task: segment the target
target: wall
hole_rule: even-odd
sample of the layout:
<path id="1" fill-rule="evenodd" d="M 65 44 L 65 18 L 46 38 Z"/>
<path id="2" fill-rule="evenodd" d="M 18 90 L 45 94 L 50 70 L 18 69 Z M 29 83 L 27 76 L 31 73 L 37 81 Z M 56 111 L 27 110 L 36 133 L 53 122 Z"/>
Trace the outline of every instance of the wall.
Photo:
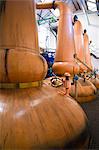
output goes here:
<path id="1" fill-rule="evenodd" d="M 92 65 L 94 70 L 97 70 L 98 68 L 98 75 L 99 73 L 99 59 L 97 59 L 92 56 L 91 55 Z"/>
<path id="2" fill-rule="evenodd" d="M 56 39 L 52 32 L 50 30 L 50 28 L 49 28 L 44 25 L 40 25 L 39 27 L 38 25 L 38 31 L 39 41 L 39 45 L 40 47 L 48 50 L 49 52 L 50 50 L 50 49 L 55 51 L 56 47 Z"/>
<path id="3" fill-rule="evenodd" d="M 88 14 L 88 19 L 85 14 L 81 13 L 76 15 L 78 16 L 78 17 L 82 24 L 83 28 L 83 29 L 87 29 L 88 34 L 89 36 L 89 40 L 92 40 L 92 45 L 90 51 L 95 55 L 98 57 L 99 57 L 99 15 L 98 17 L 96 13 L 90 14 Z M 91 58 L 93 69 L 98 69 L 99 71 L 99 59 L 95 59 L 92 55 Z"/>
<path id="4" fill-rule="evenodd" d="M 99 49 L 99 41 L 98 43 L 99 35 L 99 15 L 98 17 L 96 13 L 90 14 L 88 14 L 88 21 L 86 15 L 82 13 L 80 13 L 78 14 L 77 15 L 83 26 L 83 30 L 84 29 L 86 28 L 88 32 L 89 38 L 89 39 L 93 41 L 93 43 L 95 46 L 98 51 Z"/>

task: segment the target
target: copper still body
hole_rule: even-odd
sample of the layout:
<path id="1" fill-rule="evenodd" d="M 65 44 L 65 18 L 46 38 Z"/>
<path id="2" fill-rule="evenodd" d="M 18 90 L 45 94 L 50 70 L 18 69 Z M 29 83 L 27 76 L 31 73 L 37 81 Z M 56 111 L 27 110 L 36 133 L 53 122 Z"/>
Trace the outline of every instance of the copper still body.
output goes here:
<path id="1" fill-rule="evenodd" d="M 89 46 L 89 38 L 87 34 L 88 33 L 84 33 L 83 37 L 84 41 L 84 45 L 85 59 L 85 63 L 92 69 L 91 59 L 90 55 Z M 88 71 L 90 71 L 89 69 Z"/>
<path id="2" fill-rule="evenodd" d="M 80 21 L 78 19 L 74 24 L 74 36 L 75 48 L 75 52 L 78 59 L 79 59 L 84 63 L 85 63 L 84 52 L 84 46 L 83 33 L 83 29 Z M 80 73 L 84 72 L 84 71 L 88 69 L 82 64 L 83 63 L 78 62 L 80 66 Z"/>
<path id="3" fill-rule="evenodd" d="M 96 89 L 94 85 L 89 81 L 86 79 L 86 75 L 87 74 L 83 73 L 88 71 L 87 64 L 90 70 L 92 69 L 91 65 L 92 64 L 88 62 L 90 58 L 90 55 L 88 55 L 89 57 L 88 56 L 88 61 L 86 61 L 87 53 L 89 52 L 85 53 L 85 41 L 88 39 L 84 40 L 83 37 L 83 29 L 80 21 L 78 20 L 77 20 L 74 25 L 74 34 L 75 48 L 77 60 L 80 66 L 80 73 L 81 73 L 85 74 L 83 76 L 85 77 L 81 78 L 81 76 L 79 80 L 78 79 L 77 95 L 78 95 L 77 97 L 77 101 L 82 102 L 87 102 L 95 99 Z M 75 94 L 75 87 L 73 84 L 71 91 L 71 96 L 73 96 L 74 98 Z M 79 62 L 80 60 L 80 64 Z M 87 48 L 88 50 L 88 47 Z M 86 91 L 88 92 L 85 92 Z"/>
<path id="4" fill-rule="evenodd" d="M 44 58 L 39 55 L 39 51 L 38 40 L 37 29 L 36 25 L 34 9 L 32 11 L 32 6 L 34 3 L 32 4 L 32 1 L 26 2 L 25 0 L 23 6 L 23 1 L 19 2 L 17 0 L 15 1 L 5 0 L 0 3 L 1 13 L 0 18 L 1 22 L 0 27 L 0 36 L 1 34 L 0 41 L 0 82 L 9 83 L 7 82 L 13 83 L 17 83 L 22 82 L 20 83 L 35 81 L 40 81 L 46 76 L 47 66 L 46 62 L 45 62 Z M 34 62 L 37 62 L 37 65 L 41 68 L 34 67 Z M 30 10 L 28 9 L 31 8 Z"/>
<path id="5" fill-rule="evenodd" d="M 99 89 L 99 79 L 96 77 L 98 76 L 95 77 L 90 79 L 90 81 L 94 84 L 97 89 Z"/>
<path id="6" fill-rule="evenodd" d="M 60 5 L 59 7 L 60 13 L 58 29 L 57 44 L 55 59 L 55 61 L 53 67 L 53 71 L 58 75 L 62 75 L 66 72 L 68 72 L 73 75 L 73 74 L 77 74 L 79 71 L 79 65 L 75 62 L 73 54 L 74 54 L 75 46 L 74 48 L 73 35 L 73 27 L 71 23 L 72 21 L 72 13 L 70 9 L 67 5 Z"/>
<path id="7" fill-rule="evenodd" d="M 43 148 L 49 149 L 53 148 L 62 149 L 70 147 L 75 148 L 83 148 L 87 147 L 89 138 L 89 134 L 87 124 L 87 119 L 84 112 L 78 104 L 68 95 L 62 96 L 64 95 L 59 94 L 57 90 L 49 85 L 42 83 L 47 71 L 47 64 L 44 58 L 40 56 L 39 51 L 37 29 L 35 17 L 35 1 L 30 0 L 26 1 L 13 1 L 7 0 L 0 3 L 0 66 L 0 148 L 3 149 L 39 149 Z"/>
<path id="8" fill-rule="evenodd" d="M 84 38 L 84 42 L 85 56 L 85 61 L 88 66 L 92 69 L 91 56 L 90 57 L 89 43 L 89 38 L 86 32 L 83 37 Z M 90 79 L 90 83 L 91 82 L 94 84 L 97 89 L 99 89 L 99 80 L 96 75 L 95 77 Z M 89 70 L 88 70 L 86 71 L 91 71 Z"/>

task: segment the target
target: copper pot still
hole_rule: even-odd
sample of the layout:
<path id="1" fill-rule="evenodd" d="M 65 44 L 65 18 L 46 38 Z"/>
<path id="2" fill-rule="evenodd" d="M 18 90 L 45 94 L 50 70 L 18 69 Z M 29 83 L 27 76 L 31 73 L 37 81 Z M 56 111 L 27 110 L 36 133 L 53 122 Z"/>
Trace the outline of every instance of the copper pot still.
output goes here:
<path id="1" fill-rule="evenodd" d="M 68 5 L 63 5 L 63 3 L 60 4 L 55 7 L 59 8 L 60 12 L 59 22 L 58 26 L 57 41 L 57 46 L 56 50 L 55 61 L 52 68 L 53 68 L 54 73 L 61 76 L 64 75 L 65 72 L 69 72 L 71 75 L 76 74 L 79 72 L 79 65 L 75 62 L 74 57 L 75 50 L 74 39 L 74 33 L 72 23 L 72 12 Z"/>
<path id="2" fill-rule="evenodd" d="M 74 148 L 79 147 L 87 147 L 89 139 L 89 135 L 87 123 L 87 119 L 85 114 L 79 105 L 69 96 L 64 96 L 60 95 L 56 89 L 51 87 L 50 85 L 42 84 L 42 81 L 45 77 L 47 70 L 47 64 L 44 58 L 40 56 L 39 51 L 38 38 L 36 22 L 35 17 L 35 1 L 30 0 L 26 1 L 27 0 L 21 1 L 18 0 L 14 1 L 6 0 L 0 2 L 0 65 L 0 149 L 39 149 L 43 148 L 49 149 L 54 148 L 61 149 L 66 147 L 70 147 Z"/>
<path id="3" fill-rule="evenodd" d="M 85 56 L 85 60 L 87 65 L 91 68 L 92 68 L 91 58 L 90 54 L 89 45 L 89 38 L 87 32 L 86 32 L 83 37 L 84 39 L 84 44 Z M 95 78 L 91 78 L 90 81 L 91 82 L 94 84 L 97 89 L 99 89 L 99 78 L 98 80 L 97 75 Z M 87 71 L 89 71 L 88 69 Z"/>
<path id="4" fill-rule="evenodd" d="M 87 72 L 88 70 L 88 68 L 82 64 L 85 63 L 83 64 L 85 64 L 90 68 L 92 69 L 91 65 L 91 61 L 90 54 L 88 50 L 88 35 L 84 35 L 83 37 L 83 30 L 81 22 L 78 19 L 76 22 L 75 20 L 74 27 L 74 37 L 75 47 L 75 51 L 77 55 L 77 58 L 83 62 L 84 63 L 81 63 L 80 64 L 78 60 L 78 62 L 80 67 L 80 73 L 83 73 L 85 77 L 86 78 L 86 76 L 84 72 Z M 89 81 L 87 79 L 85 81 L 83 78 L 79 78 L 77 88 L 77 101 L 81 103 L 84 102 L 88 102 L 94 100 L 96 97 L 96 91 L 97 91 L 94 85 Z M 75 97 L 75 85 L 73 85 L 71 89 L 71 96 Z M 88 58 L 86 61 L 87 56 Z M 85 92 L 86 90 L 87 92 L 87 93 Z"/>
<path id="5" fill-rule="evenodd" d="M 75 20 L 74 27 L 74 38 L 75 48 L 75 52 L 77 56 L 78 60 L 79 58 L 84 64 L 85 62 L 84 47 L 83 31 L 82 25 L 80 21 L 78 19 L 76 22 Z M 87 71 L 87 69 L 82 63 L 78 62 L 80 67 L 80 73 L 85 72 L 83 71 Z"/>

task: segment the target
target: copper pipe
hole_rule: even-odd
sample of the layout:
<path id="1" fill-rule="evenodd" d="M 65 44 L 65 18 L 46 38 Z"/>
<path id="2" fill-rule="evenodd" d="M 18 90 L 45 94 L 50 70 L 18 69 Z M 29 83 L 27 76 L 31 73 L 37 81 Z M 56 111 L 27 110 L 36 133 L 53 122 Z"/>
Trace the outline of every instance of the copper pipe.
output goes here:
<path id="1" fill-rule="evenodd" d="M 50 3 L 36 3 L 36 8 L 39 9 L 52 9 L 53 7 L 53 3 L 52 2 Z M 56 7 L 56 1 L 54 4 L 54 7 Z"/>
<path id="2" fill-rule="evenodd" d="M 82 64 L 89 70 L 92 71 L 92 69 L 85 63 L 81 60 L 75 55 L 74 54 L 74 58 L 77 60 Z"/>
<path id="3" fill-rule="evenodd" d="M 88 33 L 84 33 L 83 39 L 84 37 L 84 44 L 85 58 L 85 62 L 91 69 L 92 70 L 91 58 L 89 48 L 89 38 L 87 34 Z"/>

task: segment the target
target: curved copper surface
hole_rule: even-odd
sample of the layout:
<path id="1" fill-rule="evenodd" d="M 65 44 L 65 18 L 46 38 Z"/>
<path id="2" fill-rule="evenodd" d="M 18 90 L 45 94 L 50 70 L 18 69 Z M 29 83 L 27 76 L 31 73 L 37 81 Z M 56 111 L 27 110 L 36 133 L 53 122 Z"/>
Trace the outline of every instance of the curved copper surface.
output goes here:
<path id="1" fill-rule="evenodd" d="M 63 3 L 59 8 L 60 10 L 60 15 L 58 29 L 57 47 L 56 49 L 55 62 L 53 66 L 53 71 L 57 74 L 59 71 L 59 74 L 64 75 L 60 73 L 64 72 L 62 73 L 69 71 L 69 73 L 74 74 L 79 72 L 79 67 L 74 61 L 74 55 L 73 57 L 75 49 L 74 44 L 74 40 L 73 36 L 74 36 L 73 32 L 72 19 L 72 13 L 68 5 L 67 5 Z M 63 65 L 64 66 L 60 68 L 59 62 L 61 62 Z M 58 65 L 59 65 L 59 69 L 57 73 L 56 70 L 58 69 Z"/>
<path id="2" fill-rule="evenodd" d="M 76 86 L 78 86 L 77 90 L 78 98 L 77 96 L 77 101 L 81 103 L 86 102 L 92 101 L 92 100 L 96 98 L 96 93 L 97 91 L 95 87 L 91 82 L 87 80 L 84 82 L 84 79 L 80 78 L 78 81 L 78 85 Z M 71 89 L 70 95 L 74 97 L 75 97 L 75 85 L 73 85 L 72 84 Z M 85 92 L 86 91 L 88 92 Z"/>
<path id="3" fill-rule="evenodd" d="M 22 89 L 0 89 L 0 149 L 24 149 L 57 148 L 63 148 L 72 141 L 80 137 L 85 130 L 87 126 L 87 119 L 85 114 L 79 105 L 69 96 L 63 96 L 55 89 L 50 86 L 43 84 L 43 86 L 41 87 Z M 1 21 L 0 26 L 0 33 L 2 33 L 0 36 L 0 47 L 3 51 L 0 51 L 0 68 L 0 82 L 6 82 L 6 79 L 2 77 L 4 74 L 9 82 L 29 81 L 34 80 L 41 80 L 45 76 L 46 70 L 46 64 L 44 59 L 39 55 L 38 48 L 38 42 L 35 41 L 37 37 L 37 33 L 35 19 L 35 7 L 34 0 L 32 6 L 32 0 L 26 1 L 14 1 L 6 0 L 0 5 L 1 11 L 0 17 Z M 4 30 L 2 29 L 4 24 Z M 28 47 L 22 47 L 26 45 Z M 86 137 L 84 140 L 86 141 Z"/>
<path id="4" fill-rule="evenodd" d="M 92 68 L 91 59 L 89 48 L 89 38 L 86 32 L 83 37 L 84 39 L 84 45 L 85 57 L 85 61 L 87 65 L 91 68 Z M 88 71 L 89 71 L 89 70 L 88 69 Z"/>
<path id="5" fill-rule="evenodd" d="M 86 127 L 86 118 L 85 114 L 81 108 L 71 97 L 67 96 L 63 96 L 54 88 L 49 85 L 49 86 L 44 84 L 42 88 L 17 89 L 7 90 L 0 90 L 0 143 L 0 147 L 4 149 L 24 149 L 47 148 L 63 148 L 69 143 L 80 136 Z"/>
<path id="6" fill-rule="evenodd" d="M 1 10 L 0 15 L 0 42 L 0 82 L 29 82 L 42 80 L 46 76 L 47 68 L 47 64 L 45 60 L 39 54 L 38 35 L 36 23 L 35 14 L 35 2 L 30 0 L 28 1 L 24 1 L 24 5 L 22 0 L 13 1 L 5 0 L 7 1 L 3 1 L 0 5 Z M 36 62 L 39 67 L 35 67 L 35 62 Z"/>
<path id="7" fill-rule="evenodd" d="M 91 78 L 90 81 L 91 82 L 95 85 L 96 88 L 99 89 L 99 80 L 96 76 L 96 78 Z"/>
<path id="8" fill-rule="evenodd" d="M 85 63 L 84 47 L 83 30 L 82 25 L 80 21 L 79 20 L 75 22 L 74 27 L 74 36 L 75 46 L 76 54 L 79 59 Z M 80 64 L 80 72 L 82 72 L 88 69 L 84 66 L 84 65 L 80 63 L 79 66 Z"/>
<path id="9" fill-rule="evenodd" d="M 75 22 L 74 27 L 74 36 L 75 46 L 77 57 L 84 62 L 84 46 L 83 35 L 83 31 L 82 26 L 80 21 L 79 20 Z"/>

